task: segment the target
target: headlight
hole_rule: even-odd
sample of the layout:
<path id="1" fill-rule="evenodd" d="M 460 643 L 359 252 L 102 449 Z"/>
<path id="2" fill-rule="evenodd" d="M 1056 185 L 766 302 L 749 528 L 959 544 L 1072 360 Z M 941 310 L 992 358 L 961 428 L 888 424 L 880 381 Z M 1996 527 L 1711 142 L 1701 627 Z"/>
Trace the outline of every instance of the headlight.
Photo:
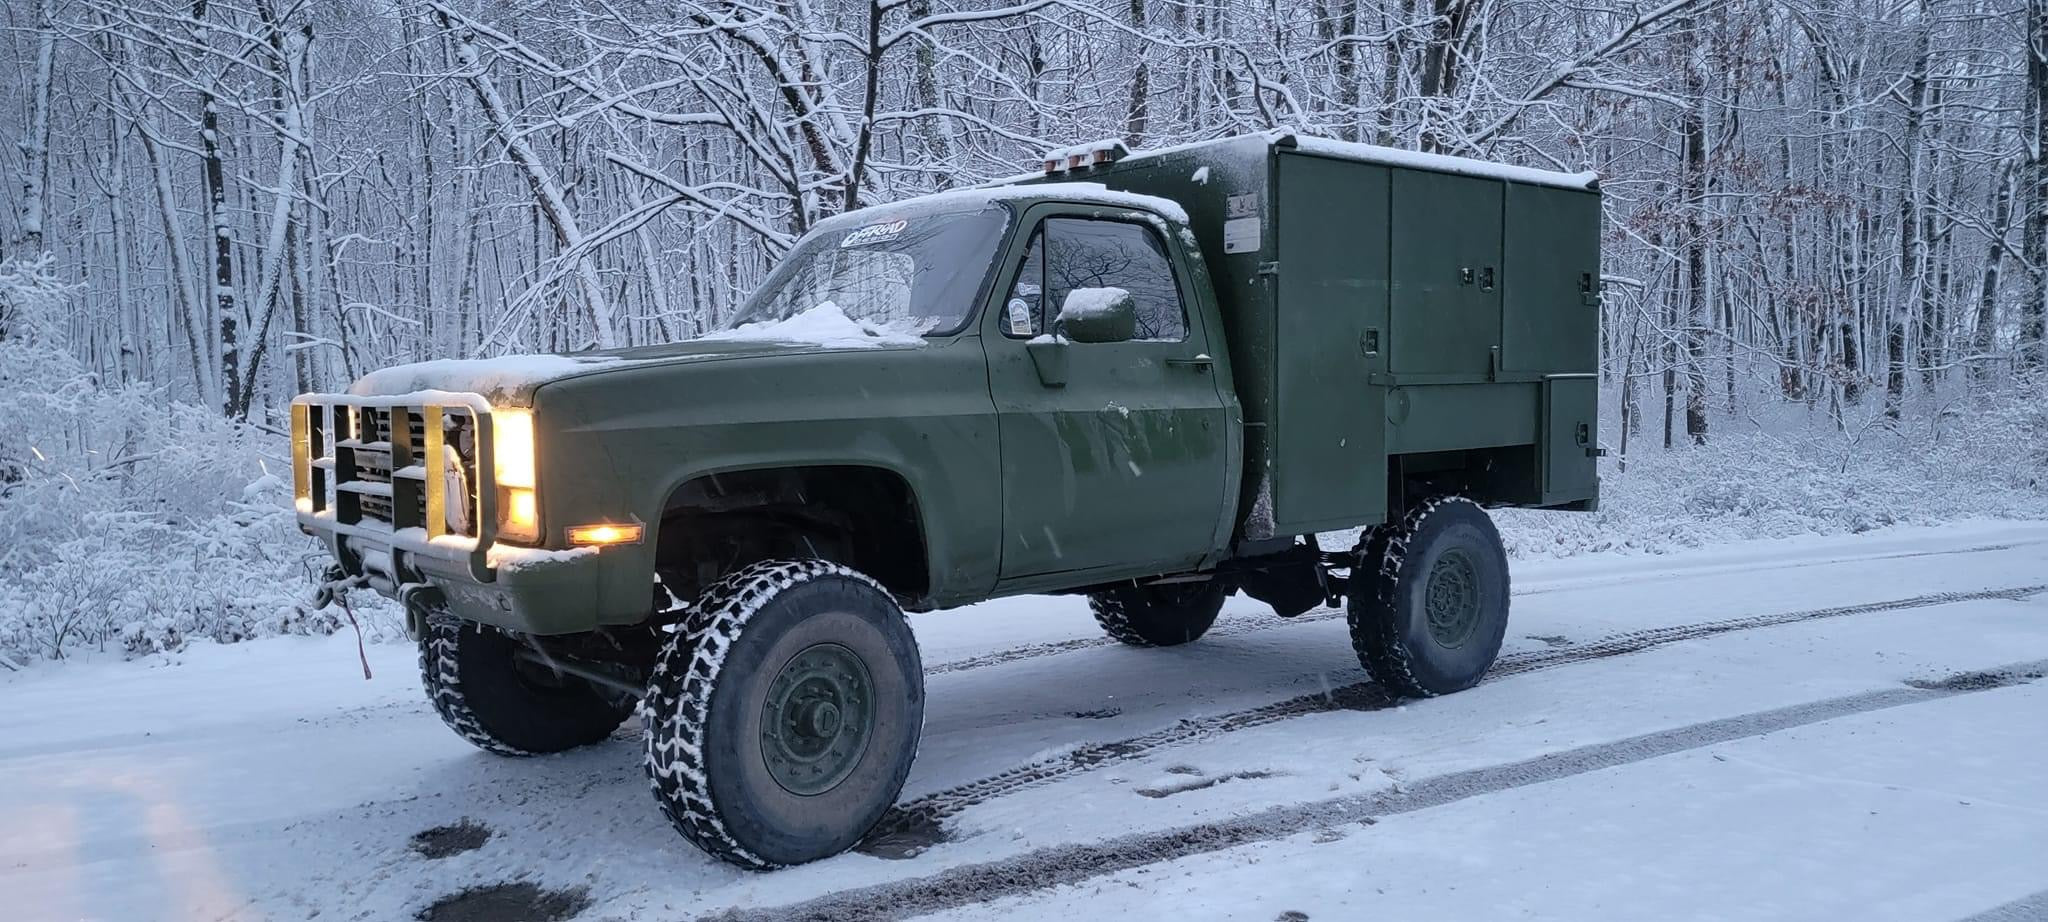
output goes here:
<path id="1" fill-rule="evenodd" d="M 533 423 L 531 411 L 522 409 L 494 409 L 491 414 L 493 434 L 493 466 L 498 498 L 498 534 L 500 538 L 523 543 L 537 543 L 540 536 Z"/>
<path id="2" fill-rule="evenodd" d="M 494 471 L 497 485 L 504 487 L 519 487 L 530 489 L 536 487 L 533 419 L 531 411 L 522 409 L 494 409 L 491 414 L 493 433 Z"/>

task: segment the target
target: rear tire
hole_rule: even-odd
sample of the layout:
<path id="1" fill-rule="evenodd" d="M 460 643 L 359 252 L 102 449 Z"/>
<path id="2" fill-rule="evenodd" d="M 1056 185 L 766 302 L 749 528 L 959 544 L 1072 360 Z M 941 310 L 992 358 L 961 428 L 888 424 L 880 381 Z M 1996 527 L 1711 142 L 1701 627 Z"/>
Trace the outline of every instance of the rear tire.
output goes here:
<path id="1" fill-rule="evenodd" d="M 563 751 L 605 740 L 632 711 L 632 703 L 603 693 L 584 679 L 524 663 L 515 656 L 521 642 L 510 634 L 442 612 L 428 616 L 419 659 L 423 685 L 437 713 L 453 731 L 482 750 L 505 756 L 524 756 Z"/>
<path id="2" fill-rule="evenodd" d="M 1509 613 L 1509 570 L 1498 532 L 1482 508 L 1463 497 L 1437 497 L 1412 510 L 1398 525 L 1372 530 L 1361 547 L 1352 571 L 1347 617 L 1354 649 L 1368 673 L 1392 694 L 1410 697 L 1427 697 L 1461 691 L 1477 683 L 1498 657 Z"/>
<path id="3" fill-rule="evenodd" d="M 1176 646 L 1198 639 L 1212 626 L 1228 593 L 1222 582 L 1212 579 L 1201 582 L 1155 584 L 1144 586 L 1131 585 L 1088 595 L 1090 608 L 1098 623 L 1111 638 L 1130 645 L 1144 647 Z"/>
<path id="4" fill-rule="evenodd" d="M 917 645 L 899 606 L 882 585 L 850 568 L 820 560 L 779 560 L 748 565 L 708 587 L 680 633 L 673 635 L 655 666 L 643 704 L 647 771 L 655 798 L 681 835 L 713 856 L 748 869 L 768 869 L 830 857 L 856 844 L 895 802 L 914 760 L 923 722 L 923 673 Z"/>

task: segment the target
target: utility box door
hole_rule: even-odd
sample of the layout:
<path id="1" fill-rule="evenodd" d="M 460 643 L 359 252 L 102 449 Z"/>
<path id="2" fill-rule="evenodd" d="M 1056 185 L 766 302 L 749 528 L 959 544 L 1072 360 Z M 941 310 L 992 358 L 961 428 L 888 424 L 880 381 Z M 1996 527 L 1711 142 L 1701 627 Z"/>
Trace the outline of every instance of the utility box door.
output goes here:
<path id="1" fill-rule="evenodd" d="M 1370 374 L 1383 370 L 1388 292 L 1388 167 L 1292 153 L 1278 156 L 1276 218 L 1280 269 L 1277 285 L 1275 371 L 1278 397 L 1272 433 L 1274 520 L 1283 530 L 1310 531 L 1375 519 L 1385 512 L 1386 484 L 1384 388 L 1368 384 Z"/>
<path id="2" fill-rule="evenodd" d="M 1391 309 L 1389 370 L 1397 375 L 1453 375 L 1482 381 L 1492 368 L 1493 351 L 1501 345 L 1501 279 L 1503 183 L 1497 180 L 1395 168 L 1392 172 Z"/>
<path id="3" fill-rule="evenodd" d="M 1597 377 L 1593 374 L 1548 376 L 1544 382 L 1544 492 L 1546 501 L 1559 502 L 1593 496 L 1597 487 Z"/>
<path id="4" fill-rule="evenodd" d="M 1504 297 L 1502 365 L 1504 371 L 1547 373 L 1590 373 L 1596 371 L 1598 346 L 1599 196 L 1590 192 L 1510 183 L 1506 195 L 1505 264 L 1501 280 Z"/>

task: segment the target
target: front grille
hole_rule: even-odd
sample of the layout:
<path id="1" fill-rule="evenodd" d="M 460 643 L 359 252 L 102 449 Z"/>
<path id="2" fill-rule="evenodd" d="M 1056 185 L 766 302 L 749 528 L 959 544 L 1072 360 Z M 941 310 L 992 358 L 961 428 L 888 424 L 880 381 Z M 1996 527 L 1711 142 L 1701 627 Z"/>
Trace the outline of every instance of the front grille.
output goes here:
<path id="1" fill-rule="evenodd" d="M 393 407 L 361 407 L 355 409 L 358 441 L 365 445 L 355 450 L 355 474 L 359 481 L 393 484 L 393 450 L 366 447 L 373 445 L 396 445 L 392 432 Z M 395 510 L 398 491 L 394 489 L 392 497 L 361 493 L 358 500 L 362 517 L 397 525 Z M 412 457 L 420 459 L 425 449 L 423 414 L 408 412 L 407 443 Z M 413 500 L 409 522 L 423 522 L 426 514 L 426 496 L 423 490 L 407 491 Z"/>
<path id="2" fill-rule="evenodd" d="M 476 483 L 475 418 L 467 407 L 440 407 L 442 458 L 427 458 L 426 423 L 434 411 L 422 406 L 370 406 L 336 403 L 309 406 L 306 438 L 310 469 L 323 472 L 308 484 L 314 513 L 330 510 L 342 524 L 380 523 L 392 529 L 421 527 L 435 533 L 475 536 Z M 429 526 L 429 478 L 437 478 L 442 487 L 444 510 L 440 529 Z M 402 437 L 394 439 L 394 422 L 399 417 L 406 421 Z"/>

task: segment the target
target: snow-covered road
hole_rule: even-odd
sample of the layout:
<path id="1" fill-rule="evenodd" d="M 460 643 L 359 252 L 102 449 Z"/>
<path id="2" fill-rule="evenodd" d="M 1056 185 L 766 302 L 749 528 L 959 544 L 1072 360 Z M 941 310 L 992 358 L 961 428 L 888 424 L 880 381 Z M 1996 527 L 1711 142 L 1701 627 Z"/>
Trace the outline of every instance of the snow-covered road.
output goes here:
<path id="1" fill-rule="evenodd" d="M 912 917 L 1271 919 L 2048 919 L 2048 681 L 2034 681 L 2048 666 L 2048 525 L 2001 523 L 1744 545 L 1663 557 L 1599 556 L 1517 563 L 1513 619 L 1502 663 L 1481 687 L 1449 698 L 1395 705 L 1364 683 L 1338 617 L 1319 612 L 1286 622 L 1239 598 L 1209 637 L 1183 648 L 1141 651 L 1104 642 L 1079 600 L 1027 598 L 912 618 L 931 674 L 925 742 L 900 811 L 865 852 L 765 875 L 708 861 L 668 829 L 644 786 L 635 723 L 589 751 L 518 762 L 475 752 L 443 728 L 420 696 L 409 647 L 372 647 L 373 681 L 363 682 L 352 638 L 284 639 L 188 650 L 178 662 L 57 665 L 0 681 L 0 911 L 6 919 L 327 919 L 484 918 L 679 919 L 723 913 L 758 919 Z"/>

